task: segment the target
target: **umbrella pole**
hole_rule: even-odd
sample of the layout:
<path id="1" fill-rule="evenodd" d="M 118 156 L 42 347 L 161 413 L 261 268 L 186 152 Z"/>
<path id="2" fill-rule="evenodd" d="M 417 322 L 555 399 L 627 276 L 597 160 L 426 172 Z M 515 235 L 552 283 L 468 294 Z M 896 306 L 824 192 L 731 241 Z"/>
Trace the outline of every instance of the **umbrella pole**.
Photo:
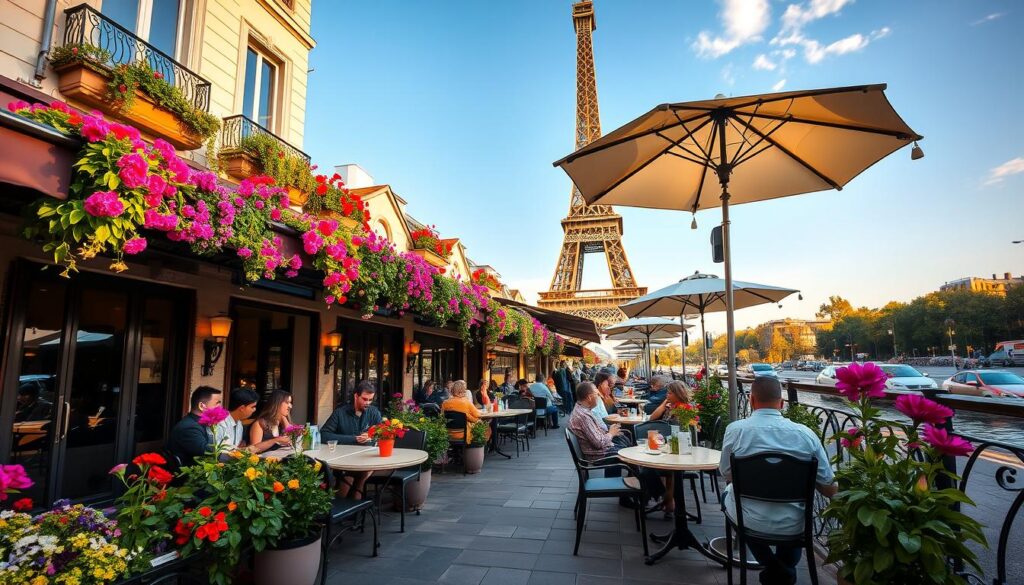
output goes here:
<path id="1" fill-rule="evenodd" d="M 709 375 L 710 373 L 708 358 L 708 354 L 707 339 L 705 327 L 704 314 L 702 311 L 700 315 L 701 321 L 702 347 L 703 349 L 703 358 L 705 373 L 705 375 Z"/>
<path id="2" fill-rule="evenodd" d="M 687 347 L 686 340 L 686 332 L 685 315 L 684 311 L 681 311 L 680 316 L 680 321 L 682 330 L 681 335 L 681 355 L 682 377 L 684 384 L 686 383 L 686 351 Z"/>
<path id="3" fill-rule="evenodd" d="M 723 182 L 722 203 L 722 228 L 723 250 L 725 270 L 725 287 L 727 327 L 727 345 L 729 400 L 729 411 L 730 421 L 736 420 L 738 416 L 737 407 L 737 390 L 736 353 L 733 286 L 731 261 L 729 207 L 728 203 L 730 195 L 727 190 L 727 180 Z"/>

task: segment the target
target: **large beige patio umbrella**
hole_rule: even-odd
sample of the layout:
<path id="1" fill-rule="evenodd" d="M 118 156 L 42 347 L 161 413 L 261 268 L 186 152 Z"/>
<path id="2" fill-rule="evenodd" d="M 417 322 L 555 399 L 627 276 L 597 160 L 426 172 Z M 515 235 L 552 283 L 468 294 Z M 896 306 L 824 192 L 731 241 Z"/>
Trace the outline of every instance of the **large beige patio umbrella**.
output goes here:
<path id="1" fill-rule="evenodd" d="M 922 138 L 901 119 L 884 95 L 885 85 L 881 84 L 757 95 L 661 105 L 554 164 L 567 172 L 588 203 L 695 211 L 721 206 L 726 289 L 730 417 L 736 417 L 735 327 L 728 208 L 733 205 L 842 187 L 867 168 L 894 151 Z M 921 158 L 924 154 L 915 143 L 912 158 Z"/>

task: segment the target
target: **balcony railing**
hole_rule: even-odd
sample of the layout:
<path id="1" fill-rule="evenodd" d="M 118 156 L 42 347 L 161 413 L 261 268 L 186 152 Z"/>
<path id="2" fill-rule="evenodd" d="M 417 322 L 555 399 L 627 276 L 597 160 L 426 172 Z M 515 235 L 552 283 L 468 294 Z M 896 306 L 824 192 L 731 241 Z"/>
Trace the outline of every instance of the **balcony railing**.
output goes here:
<path id="1" fill-rule="evenodd" d="M 208 111 L 210 98 L 211 84 L 163 52 L 139 38 L 122 26 L 103 15 L 89 5 L 82 4 L 66 10 L 64 45 L 91 45 L 105 51 L 109 56 L 105 65 L 112 68 L 120 64 L 145 63 L 155 72 L 159 72 L 167 82 L 178 88 L 186 100 L 202 111 Z"/>
<path id="2" fill-rule="evenodd" d="M 282 151 L 288 156 L 299 157 L 308 163 L 312 160 L 309 155 L 298 149 L 254 121 L 243 115 L 235 115 L 223 119 L 223 124 L 221 140 L 221 151 L 243 150 L 245 138 L 261 135 L 270 137 L 277 142 Z"/>

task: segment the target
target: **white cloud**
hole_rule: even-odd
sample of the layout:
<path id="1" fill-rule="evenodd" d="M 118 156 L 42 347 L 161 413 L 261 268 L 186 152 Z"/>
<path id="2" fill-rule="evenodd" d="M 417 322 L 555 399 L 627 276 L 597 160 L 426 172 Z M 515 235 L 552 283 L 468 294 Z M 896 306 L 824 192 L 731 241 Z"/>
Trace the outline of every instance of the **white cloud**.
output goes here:
<path id="1" fill-rule="evenodd" d="M 854 0 L 810 0 L 804 7 L 799 4 L 790 4 L 784 13 L 782 19 L 782 33 L 799 32 L 803 26 L 811 22 L 839 12 L 845 6 Z"/>
<path id="2" fill-rule="evenodd" d="M 764 54 L 759 54 L 752 65 L 754 69 L 759 70 L 773 71 L 777 68 L 777 64 L 772 61 Z"/>
<path id="3" fill-rule="evenodd" d="M 861 34 L 857 33 L 823 47 L 816 41 L 810 40 L 804 41 L 804 46 L 805 58 L 808 62 L 813 64 L 818 63 L 824 59 L 827 55 L 840 55 L 861 50 L 868 45 L 869 40 Z"/>
<path id="4" fill-rule="evenodd" d="M 787 48 L 777 52 L 783 59 L 783 60 L 787 60 L 791 59 L 796 55 L 797 51 L 791 48 Z"/>
<path id="5" fill-rule="evenodd" d="M 984 182 L 985 185 L 991 185 L 996 184 L 1013 175 L 1024 173 L 1024 157 L 1017 157 L 991 169 L 987 178 Z"/>
<path id="6" fill-rule="evenodd" d="M 785 79 L 781 79 L 772 86 L 772 90 L 777 92 L 782 90 L 787 80 Z"/>
<path id="7" fill-rule="evenodd" d="M 714 35 L 707 31 L 701 31 L 692 47 L 700 57 L 717 58 L 730 52 L 741 45 L 761 39 L 761 35 L 770 23 L 770 8 L 768 0 L 725 0 L 720 16 L 724 30 L 722 35 Z"/>
<path id="8" fill-rule="evenodd" d="M 875 40 L 887 37 L 891 34 L 891 29 L 888 27 L 883 27 L 879 29 L 872 32 L 870 36 L 872 40 Z"/>
<path id="9" fill-rule="evenodd" d="M 730 86 L 734 85 L 736 80 L 735 75 L 733 71 L 733 65 L 730 63 L 723 68 L 720 73 L 722 81 Z"/>
<path id="10" fill-rule="evenodd" d="M 996 20 L 1004 16 L 1007 13 L 991 13 L 980 19 L 972 23 L 971 22 L 971 26 L 975 26 Z"/>

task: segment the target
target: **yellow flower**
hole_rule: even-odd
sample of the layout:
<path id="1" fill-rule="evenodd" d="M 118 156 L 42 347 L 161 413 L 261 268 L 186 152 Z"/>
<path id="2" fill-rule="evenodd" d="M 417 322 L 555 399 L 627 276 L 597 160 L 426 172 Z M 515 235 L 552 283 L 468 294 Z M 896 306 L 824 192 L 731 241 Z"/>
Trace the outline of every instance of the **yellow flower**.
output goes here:
<path id="1" fill-rule="evenodd" d="M 251 481 L 256 480 L 254 479 L 260 475 L 253 467 L 249 467 L 244 473 L 245 477 Z"/>
<path id="2" fill-rule="evenodd" d="M 31 581 L 31 585 L 47 585 L 48 581 L 46 577 L 41 575 L 36 577 Z"/>
<path id="3" fill-rule="evenodd" d="M 267 464 L 275 464 L 280 462 L 280 459 L 276 457 L 268 456 L 266 459 Z"/>
<path id="4" fill-rule="evenodd" d="M 251 465 L 254 465 L 258 463 L 260 459 L 257 454 L 253 454 L 249 456 L 249 460 L 248 460 Z"/>
<path id="5" fill-rule="evenodd" d="M 319 472 L 321 470 L 322 466 L 322 465 L 320 461 L 316 461 L 314 466 L 314 470 L 315 472 Z"/>
<path id="6" fill-rule="evenodd" d="M 299 481 L 296 479 L 292 479 L 287 482 L 287 484 L 288 488 L 294 490 L 298 489 L 299 487 Z"/>
<path id="7" fill-rule="evenodd" d="M 236 450 L 234 450 L 229 452 L 229 454 L 232 458 L 239 459 L 243 457 L 243 455 L 240 451 Z"/>

